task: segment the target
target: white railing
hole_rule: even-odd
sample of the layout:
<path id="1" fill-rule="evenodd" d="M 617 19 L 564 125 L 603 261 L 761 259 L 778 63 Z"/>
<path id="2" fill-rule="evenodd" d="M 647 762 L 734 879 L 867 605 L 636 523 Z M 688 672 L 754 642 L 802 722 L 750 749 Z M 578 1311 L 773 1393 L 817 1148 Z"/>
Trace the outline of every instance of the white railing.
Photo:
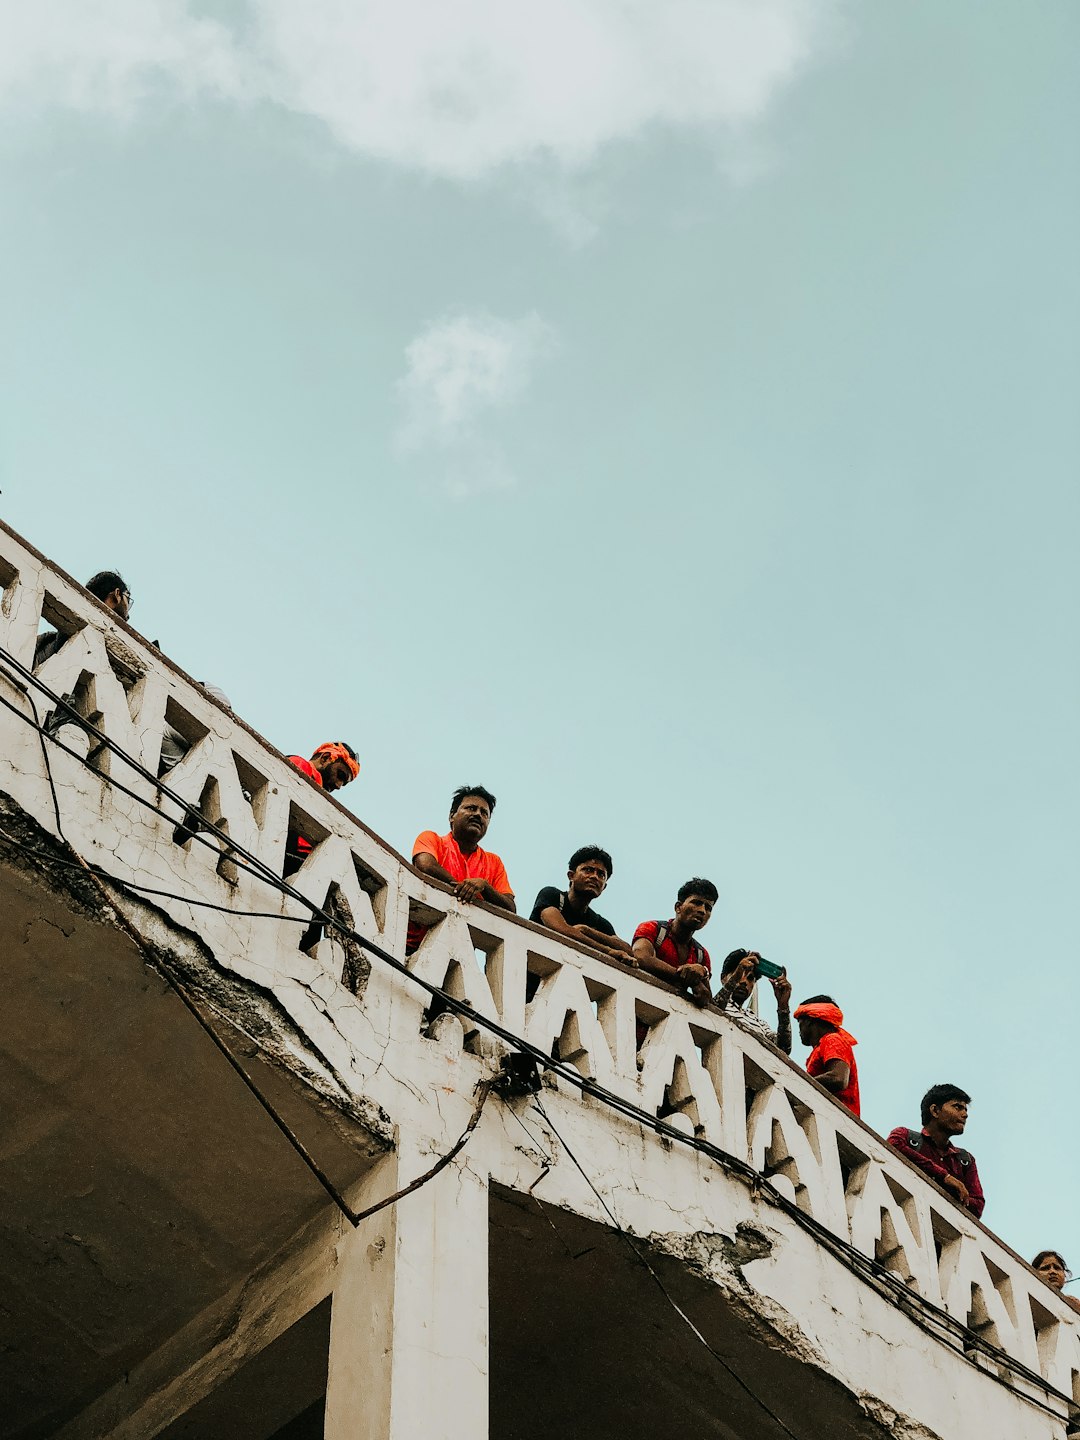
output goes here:
<path id="1" fill-rule="evenodd" d="M 303 914 L 300 906 L 237 864 L 221 841 L 210 848 L 191 838 L 183 807 L 163 794 L 157 779 L 163 738 L 171 729 L 190 747 L 163 783 L 280 877 L 290 832 L 301 831 L 315 846 L 289 884 L 318 905 L 337 904 L 358 932 L 401 959 L 410 917 L 431 925 L 409 968 L 549 1054 L 553 1052 L 610 1091 L 753 1166 L 802 1211 L 1059 1390 L 1080 1400 L 1080 1333 L 1069 1310 L 1024 1262 L 785 1058 L 714 1010 L 699 1010 L 660 984 L 497 909 L 460 903 L 442 886 L 425 878 L 217 701 L 12 533 L 0 527 L 0 648 L 30 670 L 40 629 L 57 625 L 71 636 L 35 672 L 42 685 L 65 697 L 141 771 L 70 723 L 58 734 L 75 754 L 50 749 L 66 840 L 118 882 L 171 891 L 151 900 L 237 972 L 270 988 L 298 1020 L 324 1066 L 325 1088 L 360 1094 L 390 1041 L 419 1045 L 428 997 L 414 987 L 376 975 L 359 949 L 280 921 Z M 0 655 L 0 726 L 5 764 L 0 785 L 44 830 L 56 830 L 39 738 L 29 724 L 32 695 L 42 717 L 53 704 Z M 483 1052 L 486 1037 L 463 1022 L 465 1048 Z M 639 1019 L 650 1027 L 639 1049 L 636 1032 Z M 187 901 L 211 901 L 221 910 L 202 909 Z"/>

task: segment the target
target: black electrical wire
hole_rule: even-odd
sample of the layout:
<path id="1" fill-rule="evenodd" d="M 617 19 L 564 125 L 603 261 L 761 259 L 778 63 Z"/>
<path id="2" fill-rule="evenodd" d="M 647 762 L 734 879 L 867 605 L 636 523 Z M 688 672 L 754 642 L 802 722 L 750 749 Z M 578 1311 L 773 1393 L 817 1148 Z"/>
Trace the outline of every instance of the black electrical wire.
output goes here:
<path id="1" fill-rule="evenodd" d="M 269 1102 L 174 978 L 163 968 L 165 979 L 303 1160 L 354 1227 L 428 1183 L 453 1160 L 467 1142 L 478 1122 L 494 1082 L 489 1079 L 479 1083 L 477 1100 L 468 1124 L 456 1143 L 426 1172 L 404 1187 L 360 1212 L 355 1212 Z M 709 1343 L 707 1339 L 669 1293 L 653 1267 L 618 1221 L 537 1100 L 537 1108 L 609 1215 L 616 1230 L 648 1271 L 669 1303 L 709 1352 L 745 1392 L 792 1440 L 799 1439 Z M 32 708 L 55 811 L 58 834 L 78 862 L 74 867 L 83 869 L 102 892 L 124 928 L 149 962 L 151 958 L 148 944 L 133 923 L 112 905 L 103 881 L 71 845 L 63 830 L 57 793 L 45 741 L 46 737 L 32 695 L 25 691 Z"/>
<path id="2" fill-rule="evenodd" d="M 33 696 L 27 691 L 27 698 L 33 710 L 43 758 L 55 812 L 59 837 L 76 858 L 74 867 L 85 872 L 99 891 L 123 928 L 151 968 L 162 975 L 168 985 L 197 1022 L 287 1140 L 309 1170 L 346 1217 L 352 1219 L 353 1214 L 344 1197 L 300 1140 L 261 1091 L 239 1061 L 166 966 L 154 965 L 149 943 L 134 924 L 113 902 L 102 879 L 83 859 L 67 838 L 61 822 L 59 802 L 46 743 L 46 733 L 40 722 Z"/>
<path id="3" fill-rule="evenodd" d="M 154 774 L 76 710 L 66 697 L 58 695 L 4 648 L 0 646 L 0 658 L 16 669 L 22 680 L 0 667 L 0 671 L 27 697 L 35 714 L 32 722 L 16 705 L 0 695 L 0 702 L 22 720 L 40 731 L 43 727 L 26 682 L 34 686 L 60 710 L 67 713 L 70 723 L 99 741 L 95 754 L 107 749 L 179 807 L 187 819 L 193 821 L 191 838 L 219 853 L 219 847 L 206 837 L 208 833 L 220 840 L 234 862 L 239 855 L 247 864 L 239 867 L 268 880 L 283 893 L 307 905 L 311 903 L 261 860 L 238 844 L 223 830 L 168 786 L 161 777 Z M 95 770 L 97 776 L 162 818 L 169 819 L 154 803 L 125 785 L 112 775 Z M 58 748 L 84 764 L 88 764 L 88 758 L 60 741 L 52 729 L 44 731 Z"/>
<path id="4" fill-rule="evenodd" d="M 46 736 L 32 694 L 25 692 L 32 709 L 53 803 L 59 836 L 76 860 L 69 867 L 85 872 L 99 891 L 123 928 L 150 966 L 159 973 L 239 1077 L 315 1178 L 353 1226 L 418 1189 L 432 1179 L 453 1160 L 468 1141 L 479 1120 L 491 1088 L 492 1081 L 482 1081 L 478 1087 L 478 1098 L 472 1115 L 460 1138 L 429 1170 L 395 1193 L 360 1212 L 353 1211 L 340 1191 L 266 1097 L 226 1044 L 166 966 L 155 965 L 149 943 L 130 919 L 116 907 L 103 879 L 81 856 L 66 837 L 61 820 L 59 802 L 46 743 Z M 10 844 L 15 839 L 0 829 Z M 46 851 L 31 851 L 47 859 Z M 293 918 L 272 915 L 267 918 Z"/>
<path id="5" fill-rule="evenodd" d="M 252 864 L 240 867 L 306 907 L 312 918 L 352 940 L 460 1016 L 485 1029 L 616 1112 L 674 1142 L 709 1156 L 724 1168 L 747 1179 L 754 1189 L 768 1194 L 770 1201 L 809 1231 L 847 1267 L 894 1301 L 923 1329 L 946 1344 L 940 1333 L 928 1327 L 931 1323 L 1071 1408 L 1073 1401 L 1038 1375 L 906 1285 L 877 1261 L 865 1255 L 791 1202 L 752 1166 L 707 1141 L 674 1128 L 582 1075 L 576 1068 L 553 1057 L 410 970 L 407 965 L 309 900 L 209 821 L 83 717 L 0 646 L 0 655 L 72 717 L 72 722 L 97 737 L 115 755 L 153 784 L 229 848 L 231 859 L 238 855 Z M 57 737 L 0 695 L 0 702 L 39 733 L 43 746 L 45 736 L 86 765 L 88 759 L 58 741 Z M 169 822 L 158 806 L 109 775 L 96 771 L 97 776 Z M 1059 1412 L 1015 1387 L 990 1370 L 977 1367 L 1017 1396 L 1060 1419 Z M 198 833 L 193 838 L 200 839 L 216 852 L 218 848 Z M 8 673 L 8 678 L 30 697 L 24 686 Z M 967 1350 L 949 1347 L 970 1360 Z M 189 904 L 184 896 L 171 897 Z"/>
<path id="6" fill-rule="evenodd" d="M 647 1269 L 668 1302 L 699 1340 L 747 1393 L 753 1398 L 788 1435 L 792 1434 L 783 1421 L 770 1410 L 722 1356 L 717 1353 L 693 1321 L 674 1299 L 655 1270 L 630 1233 L 623 1228 L 603 1195 L 589 1176 L 537 1097 L 534 1101 L 535 1107 L 608 1215 L 614 1229 L 621 1235 L 642 1265 Z M 980 1349 L 991 1360 L 998 1361 L 1005 1355 L 945 1312 L 940 1312 L 942 1318 L 963 1335 L 971 1345 Z M 1062 1418 L 1058 1411 L 1035 1397 L 1024 1393 L 997 1374 L 980 1366 L 979 1371 L 1000 1384 L 1016 1397 L 1034 1405 L 1056 1419 Z M 947 1336 L 929 1328 L 904 1307 L 909 1317 L 933 1338 L 970 1363 L 970 1358 L 964 1349 L 951 1344 Z M 1027 1372 L 1050 1396 L 1059 1394 L 1040 1377 L 1031 1372 Z M 908 1287 L 904 1285 L 905 1296 L 923 1303 L 930 1309 L 937 1310 Z M 512 1109 L 518 1122 L 538 1147 L 543 1148 Z M 552 1162 L 550 1156 L 539 1178 L 543 1179 L 550 1169 Z M 1060 1396 L 1071 1408 L 1072 1404 L 1065 1395 Z M 894 1277 L 885 1272 L 890 1282 Z M 534 1196 L 542 1208 L 544 1203 Z M 877 1262 L 870 1262 L 878 1269 Z M 1007 1363 L 1014 1363 L 1005 1357 Z"/>
<path id="7" fill-rule="evenodd" d="M 311 925 L 311 916 L 296 916 L 275 912 L 235 909 L 229 906 L 182 895 L 176 892 L 145 885 L 129 880 L 118 882 L 101 866 L 85 861 L 81 863 L 63 860 L 47 851 L 27 846 L 0 826 L 0 837 L 23 854 L 45 860 L 51 864 L 78 871 L 88 870 L 108 882 L 142 894 L 171 899 L 190 906 L 207 909 L 241 918 L 257 918 L 304 925 Z"/>
<path id="8" fill-rule="evenodd" d="M 644 1252 L 630 1233 L 620 1223 L 615 1213 L 550 1118 L 538 1097 L 533 1097 L 535 1107 L 607 1214 L 617 1234 L 621 1237 L 637 1260 L 649 1274 L 670 1306 L 709 1353 L 736 1383 L 791 1440 L 798 1440 L 797 1436 L 714 1347 L 693 1320 L 674 1298 Z"/>
<path id="9" fill-rule="evenodd" d="M 363 1210 L 349 1216 L 355 1226 L 422 1187 L 431 1180 L 454 1159 L 467 1142 L 479 1121 L 488 1097 L 497 1081 L 492 1077 L 479 1082 L 476 1088 L 477 1098 L 472 1115 L 460 1137 L 450 1149 L 441 1156 L 430 1169 L 399 1190 Z"/>

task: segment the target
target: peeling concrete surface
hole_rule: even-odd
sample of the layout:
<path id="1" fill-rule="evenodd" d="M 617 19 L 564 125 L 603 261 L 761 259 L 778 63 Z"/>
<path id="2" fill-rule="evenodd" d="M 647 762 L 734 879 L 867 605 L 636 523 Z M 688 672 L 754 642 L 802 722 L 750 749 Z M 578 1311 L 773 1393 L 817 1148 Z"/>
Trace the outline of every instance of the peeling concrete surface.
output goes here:
<path id="1" fill-rule="evenodd" d="M 157 967 L 168 967 L 229 1040 L 243 1044 L 242 1058 L 281 1112 L 344 1188 L 393 1143 L 394 1129 L 385 1111 L 352 1090 L 267 990 L 221 968 L 202 942 L 147 905 L 114 890 L 114 897 L 151 943 L 153 965 L 132 943 L 91 879 L 64 864 L 64 847 L 2 797 L 0 825 L 22 848 L 0 838 L 0 934 L 5 1004 L 0 1009 L 0 1079 L 5 1101 L 0 1127 L 0 1266 L 5 1276 L 5 1302 L 0 1309 L 0 1377 L 5 1433 L 28 1440 L 48 1434 L 210 1304 L 326 1203 L 326 1196 L 166 984 Z"/>
<path id="2" fill-rule="evenodd" d="M 625 1229 L 647 1240 L 658 1274 L 737 1375 L 791 1418 L 801 1440 L 898 1436 L 905 1440 L 1063 1440 L 1065 1422 L 1032 1406 L 912 1322 L 916 1294 L 965 1324 L 975 1299 L 1001 1354 L 1066 1392 L 1080 1366 L 1076 1320 L 1016 1256 L 786 1060 L 721 1016 L 504 912 L 461 902 L 427 879 L 66 577 L 0 525 L 0 644 L 29 664 L 46 592 L 77 633 L 42 665 L 41 677 L 57 694 L 79 689 L 109 738 L 148 768 L 124 773 L 133 795 L 105 783 L 113 760 L 72 729 L 79 754 L 49 749 L 66 835 L 109 876 L 110 904 L 51 834 L 53 801 L 37 735 L 8 709 L 0 712 L 1 785 L 0 926 L 6 1004 L 0 1013 L 0 1214 L 0 1267 L 9 1281 L 0 1309 L 0 1385 L 22 1440 L 64 1431 L 65 1440 L 142 1440 L 177 1420 L 277 1333 L 279 1308 L 296 1322 L 336 1284 L 322 1254 L 290 1250 L 327 1204 L 322 1192 L 165 981 L 176 978 L 330 1175 L 349 1195 L 377 1194 L 387 1166 L 412 1179 L 455 1143 L 503 1046 L 449 1014 L 432 1020 L 419 988 L 309 923 L 300 905 L 183 831 L 183 818 L 201 806 L 273 875 L 280 875 L 292 812 L 309 817 L 316 845 L 290 883 L 316 906 L 338 905 L 360 933 L 400 957 L 411 911 L 433 927 L 408 966 L 547 1053 L 558 1052 L 629 1104 L 746 1161 L 794 1206 L 598 1103 L 547 1071 L 540 1119 L 530 1103 L 490 1103 L 469 1145 L 438 1182 L 441 1193 L 491 1197 L 488 1244 L 476 1204 L 448 1298 L 433 1283 L 443 1251 L 424 1249 L 436 1233 L 462 1245 L 462 1213 L 426 1189 L 403 1203 L 420 1269 L 400 1281 L 415 1296 L 429 1293 L 430 1313 L 409 1311 L 416 1367 L 399 1371 L 410 1406 L 414 1383 L 459 1350 L 461 1312 L 469 1311 L 469 1405 L 433 1395 L 426 1434 L 476 1440 L 486 1356 L 499 1440 L 563 1433 L 623 1437 L 628 1414 L 643 1434 L 775 1440 L 776 1427 L 693 1338 L 611 1228 L 597 1191 Z M 366 1386 L 339 1326 L 326 1440 L 357 1440 L 354 1420 Z M 889 1268 L 907 1296 L 902 1305 L 846 1269 L 820 1228 Z M 169 775 L 170 800 L 154 779 L 167 715 L 188 725 L 190 748 Z M 121 914 L 145 935 L 151 962 L 116 922 Z M 3 695 L 28 714 L 25 690 L 0 676 Z M 492 1280 L 490 1349 L 484 1336 L 488 1258 Z M 369 1324 L 355 1294 L 348 1302 L 355 1324 Z M 377 1268 L 396 1271 L 388 1244 Z M 388 1305 L 407 1292 L 388 1280 Z M 150 900 L 137 885 L 171 892 Z M 636 1018 L 650 1025 L 639 1049 Z"/>

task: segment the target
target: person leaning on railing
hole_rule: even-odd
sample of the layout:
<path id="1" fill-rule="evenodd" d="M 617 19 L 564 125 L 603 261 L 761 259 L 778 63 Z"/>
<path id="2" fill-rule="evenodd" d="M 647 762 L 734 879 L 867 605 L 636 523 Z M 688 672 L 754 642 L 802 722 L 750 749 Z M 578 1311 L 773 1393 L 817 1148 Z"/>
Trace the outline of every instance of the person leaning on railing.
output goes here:
<path id="1" fill-rule="evenodd" d="M 954 1084 L 938 1084 L 928 1089 L 921 1102 L 921 1132 L 898 1126 L 889 1133 L 887 1141 L 953 1198 L 978 1218 L 983 1214 L 985 1199 L 974 1158 L 969 1152 L 952 1145 L 953 1137 L 962 1134 L 966 1127 L 971 1096 Z"/>
<path id="2" fill-rule="evenodd" d="M 356 778 L 361 770 L 356 753 L 352 747 L 344 742 L 326 742 L 316 748 L 309 760 L 295 754 L 286 758 L 311 781 L 328 792 L 336 791 Z M 285 871 L 286 877 L 299 868 L 313 848 L 312 842 L 297 832 L 290 830 L 287 841 Z"/>
<path id="3" fill-rule="evenodd" d="M 1036 1271 L 1049 1287 L 1058 1292 L 1067 1305 L 1080 1314 L 1080 1299 L 1064 1294 L 1064 1286 L 1071 1274 L 1061 1253 L 1053 1250 L 1043 1250 L 1038 1253 L 1031 1262 L 1032 1268 Z"/>
<path id="4" fill-rule="evenodd" d="M 792 1047 L 792 1037 L 790 1003 L 791 984 L 783 970 L 778 976 L 768 976 L 777 1001 L 777 1027 L 775 1033 L 760 1016 L 744 1008 L 754 992 L 759 973 L 758 967 L 762 958 L 757 952 L 737 949 L 729 953 L 723 963 L 721 974 L 722 985 L 715 998 L 716 1005 L 743 1027 L 789 1055 Z"/>
<path id="5" fill-rule="evenodd" d="M 566 891 L 554 886 L 543 887 L 537 895 L 530 917 L 533 922 L 592 947 L 608 957 L 636 965 L 631 944 L 620 938 L 611 923 L 592 908 L 592 904 L 603 892 L 613 872 L 613 863 L 610 854 L 597 845 L 583 846 L 571 856 L 568 865 Z"/>
<path id="6" fill-rule="evenodd" d="M 688 995 L 697 1004 L 704 1006 L 711 1001 L 711 961 L 708 952 L 693 936 L 707 924 L 718 897 L 718 891 L 711 881 L 696 876 L 682 885 L 678 892 L 673 917 L 668 921 L 647 920 L 637 926 L 633 939 L 633 954 L 642 970 L 663 980 Z"/>
<path id="7" fill-rule="evenodd" d="M 133 602 L 131 593 L 125 581 L 118 573 L 106 570 L 97 573 L 88 580 L 84 588 L 121 619 L 127 622 Z M 33 662 L 34 669 L 62 647 L 68 636 L 54 630 L 38 635 Z"/>
<path id="8" fill-rule="evenodd" d="M 483 786 L 460 786 L 451 799 L 449 832 L 441 836 L 432 830 L 421 832 L 413 843 L 412 858 L 414 866 L 422 873 L 451 885 L 457 898 L 467 902 L 483 900 L 516 913 L 516 902 L 503 862 L 497 854 L 481 849 L 479 842 L 486 834 L 497 798 Z M 410 954 L 420 945 L 429 927 L 409 921 L 405 953 Z"/>

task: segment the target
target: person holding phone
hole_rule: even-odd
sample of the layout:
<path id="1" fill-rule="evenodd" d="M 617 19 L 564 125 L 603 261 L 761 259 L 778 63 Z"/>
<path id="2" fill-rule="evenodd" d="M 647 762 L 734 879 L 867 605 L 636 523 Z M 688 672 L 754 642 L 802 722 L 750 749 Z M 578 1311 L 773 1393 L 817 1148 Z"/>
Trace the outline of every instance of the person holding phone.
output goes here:
<path id="1" fill-rule="evenodd" d="M 763 959 L 758 952 L 736 949 L 728 954 L 721 969 L 722 985 L 716 996 L 716 1005 L 745 1028 L 790 1056 L 792 1046 L 792 1035 L 790 1005 L 791 987 L 785 968 Z M 768 979 L 775 994 L 777 1006 L 777 1025 L 775 1033 L 760 1016 L 744 1008 L 754 992 L 759 976 Z"/>

